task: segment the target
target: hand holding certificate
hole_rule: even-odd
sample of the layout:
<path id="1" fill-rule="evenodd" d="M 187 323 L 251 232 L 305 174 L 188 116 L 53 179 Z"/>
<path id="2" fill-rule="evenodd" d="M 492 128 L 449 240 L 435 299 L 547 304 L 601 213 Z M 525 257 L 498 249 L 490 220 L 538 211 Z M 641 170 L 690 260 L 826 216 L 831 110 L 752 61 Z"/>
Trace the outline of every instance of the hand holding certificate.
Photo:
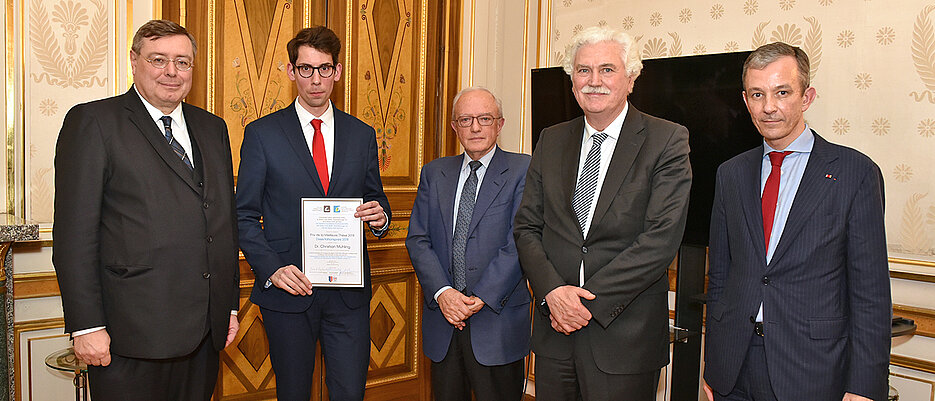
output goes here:
<path id="1" fill-rule="evenodd" d="M 364 282 L 363 261 L 363 235 L 361 219 L 354 216 L 357 207 L 362 204 L 362 199 L 320 198 L 302 198 L 303 251 L 303 271 L 314 286 L 327 287 L 363 287 Z"/>

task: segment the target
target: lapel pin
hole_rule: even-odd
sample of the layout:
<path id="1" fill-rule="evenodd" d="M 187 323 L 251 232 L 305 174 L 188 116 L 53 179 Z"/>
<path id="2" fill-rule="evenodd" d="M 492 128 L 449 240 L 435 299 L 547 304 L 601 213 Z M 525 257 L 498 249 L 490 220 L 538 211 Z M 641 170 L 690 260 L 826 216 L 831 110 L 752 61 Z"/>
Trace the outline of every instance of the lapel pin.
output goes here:
<path id="1" fill-rule="evenodd" d="M 834 177 L 830 174 L 826 174 L 825 177 L 825 178 L 830 179 L 834 181 L 836 181 L 836 178 Z"/>

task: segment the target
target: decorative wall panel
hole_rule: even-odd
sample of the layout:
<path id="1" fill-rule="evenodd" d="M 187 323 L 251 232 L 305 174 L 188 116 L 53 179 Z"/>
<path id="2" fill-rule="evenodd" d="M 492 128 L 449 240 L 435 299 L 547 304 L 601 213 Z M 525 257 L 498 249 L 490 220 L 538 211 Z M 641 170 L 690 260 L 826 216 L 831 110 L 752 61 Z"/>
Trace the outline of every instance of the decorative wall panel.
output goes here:
<path id="1" fill-rule="evenodd" d="M 218 41 L 217 73 L 216 86 L 219 91 L 208 96 L 216 96 L 214 112 L 225 119 L 229 129 L 235 174 L 239 168 L 240 150 L 245 126 L 254 120 L 291 104 L 296 95 L 293 82 L 289 80 L 286 71 L 289 60 L 285 45 L 302 27 L 294 17 L 297 10 L 294 0 L 268 0 L 260 1 L 238 0 L 225 0 L 220 2 L 218 32 L 223 39 Z"/>
<path id="2" fill-rule="evenodd" d="M 901 1 L 898 8 L 888 1 L 782 0 L 719 0 L 707 2 L 672 0 L 654 2 L 583 0 L 554 0 L 541 43 L 551 65 L 560 65 L 567 44 L 575 33 L 588 26 L 605 25 L 626 31 L 636 38 L 643 58 L 653 58 L 749 50 L 766 43 L 781 40 L 800 47 L 809 54 L 812 64 L 812 84 L 818 91 L 818 98 L 806 114 L 809 125 L 830 141 L 857 148 L 872 158 L 881 168 L 885 177 L 887 239 L 890 255 L 930 262 L 935 260 L 935 176 L 927 174 L 935 144 L 935 7 L 925 0 Z"/>

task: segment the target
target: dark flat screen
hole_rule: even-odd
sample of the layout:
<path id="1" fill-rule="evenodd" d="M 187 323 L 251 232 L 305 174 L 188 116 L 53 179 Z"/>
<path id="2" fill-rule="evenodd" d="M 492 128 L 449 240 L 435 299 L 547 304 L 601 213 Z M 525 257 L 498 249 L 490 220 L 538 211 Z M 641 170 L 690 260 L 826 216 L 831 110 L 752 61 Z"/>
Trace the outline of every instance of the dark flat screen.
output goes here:
<path id="1" fill-rule="evenodd" d="M 752 123 L 743 101 L 741 79 L 742 65 L 749 52 L 645 60 L 643 69 L 628 100 L 640 111 L 684 125 L 689 129 L 693 178 L 687 224 L 682 243 L 707 246 L 717 166 L 734 156 L 761 144 L 761 138 Z M 554 124 L 574 118 L 583 114 L 572 95 L 570 79 L 559 66 L 532 70 L 531 109 L 533 149 L 542 129 Z"/>

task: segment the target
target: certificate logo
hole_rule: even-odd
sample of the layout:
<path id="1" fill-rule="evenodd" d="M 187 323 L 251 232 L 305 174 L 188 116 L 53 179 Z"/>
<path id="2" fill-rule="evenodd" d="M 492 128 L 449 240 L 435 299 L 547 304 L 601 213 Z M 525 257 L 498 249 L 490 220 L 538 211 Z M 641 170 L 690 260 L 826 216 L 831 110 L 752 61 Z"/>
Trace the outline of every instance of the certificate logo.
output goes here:
<path id="1" fill-rule="evenodd" d="M 330 205 L 327 205 L 323 206 L 323 212 L 327 212 L 326 213 L 331 211 L 331 207 Z"/>
<path id="2" fill-rule="evenodd" d="M 333 208 L 335 213 L 339 213 L 341 212 L 340 205 L 334 205 Z"/>
<path id="3" fill-rule="evenodd" d="M 335 276 L 330 276 L 329 274 L 328 279 L 329 282 L 333 282 L 337 281 L 338 278 Z"/>

